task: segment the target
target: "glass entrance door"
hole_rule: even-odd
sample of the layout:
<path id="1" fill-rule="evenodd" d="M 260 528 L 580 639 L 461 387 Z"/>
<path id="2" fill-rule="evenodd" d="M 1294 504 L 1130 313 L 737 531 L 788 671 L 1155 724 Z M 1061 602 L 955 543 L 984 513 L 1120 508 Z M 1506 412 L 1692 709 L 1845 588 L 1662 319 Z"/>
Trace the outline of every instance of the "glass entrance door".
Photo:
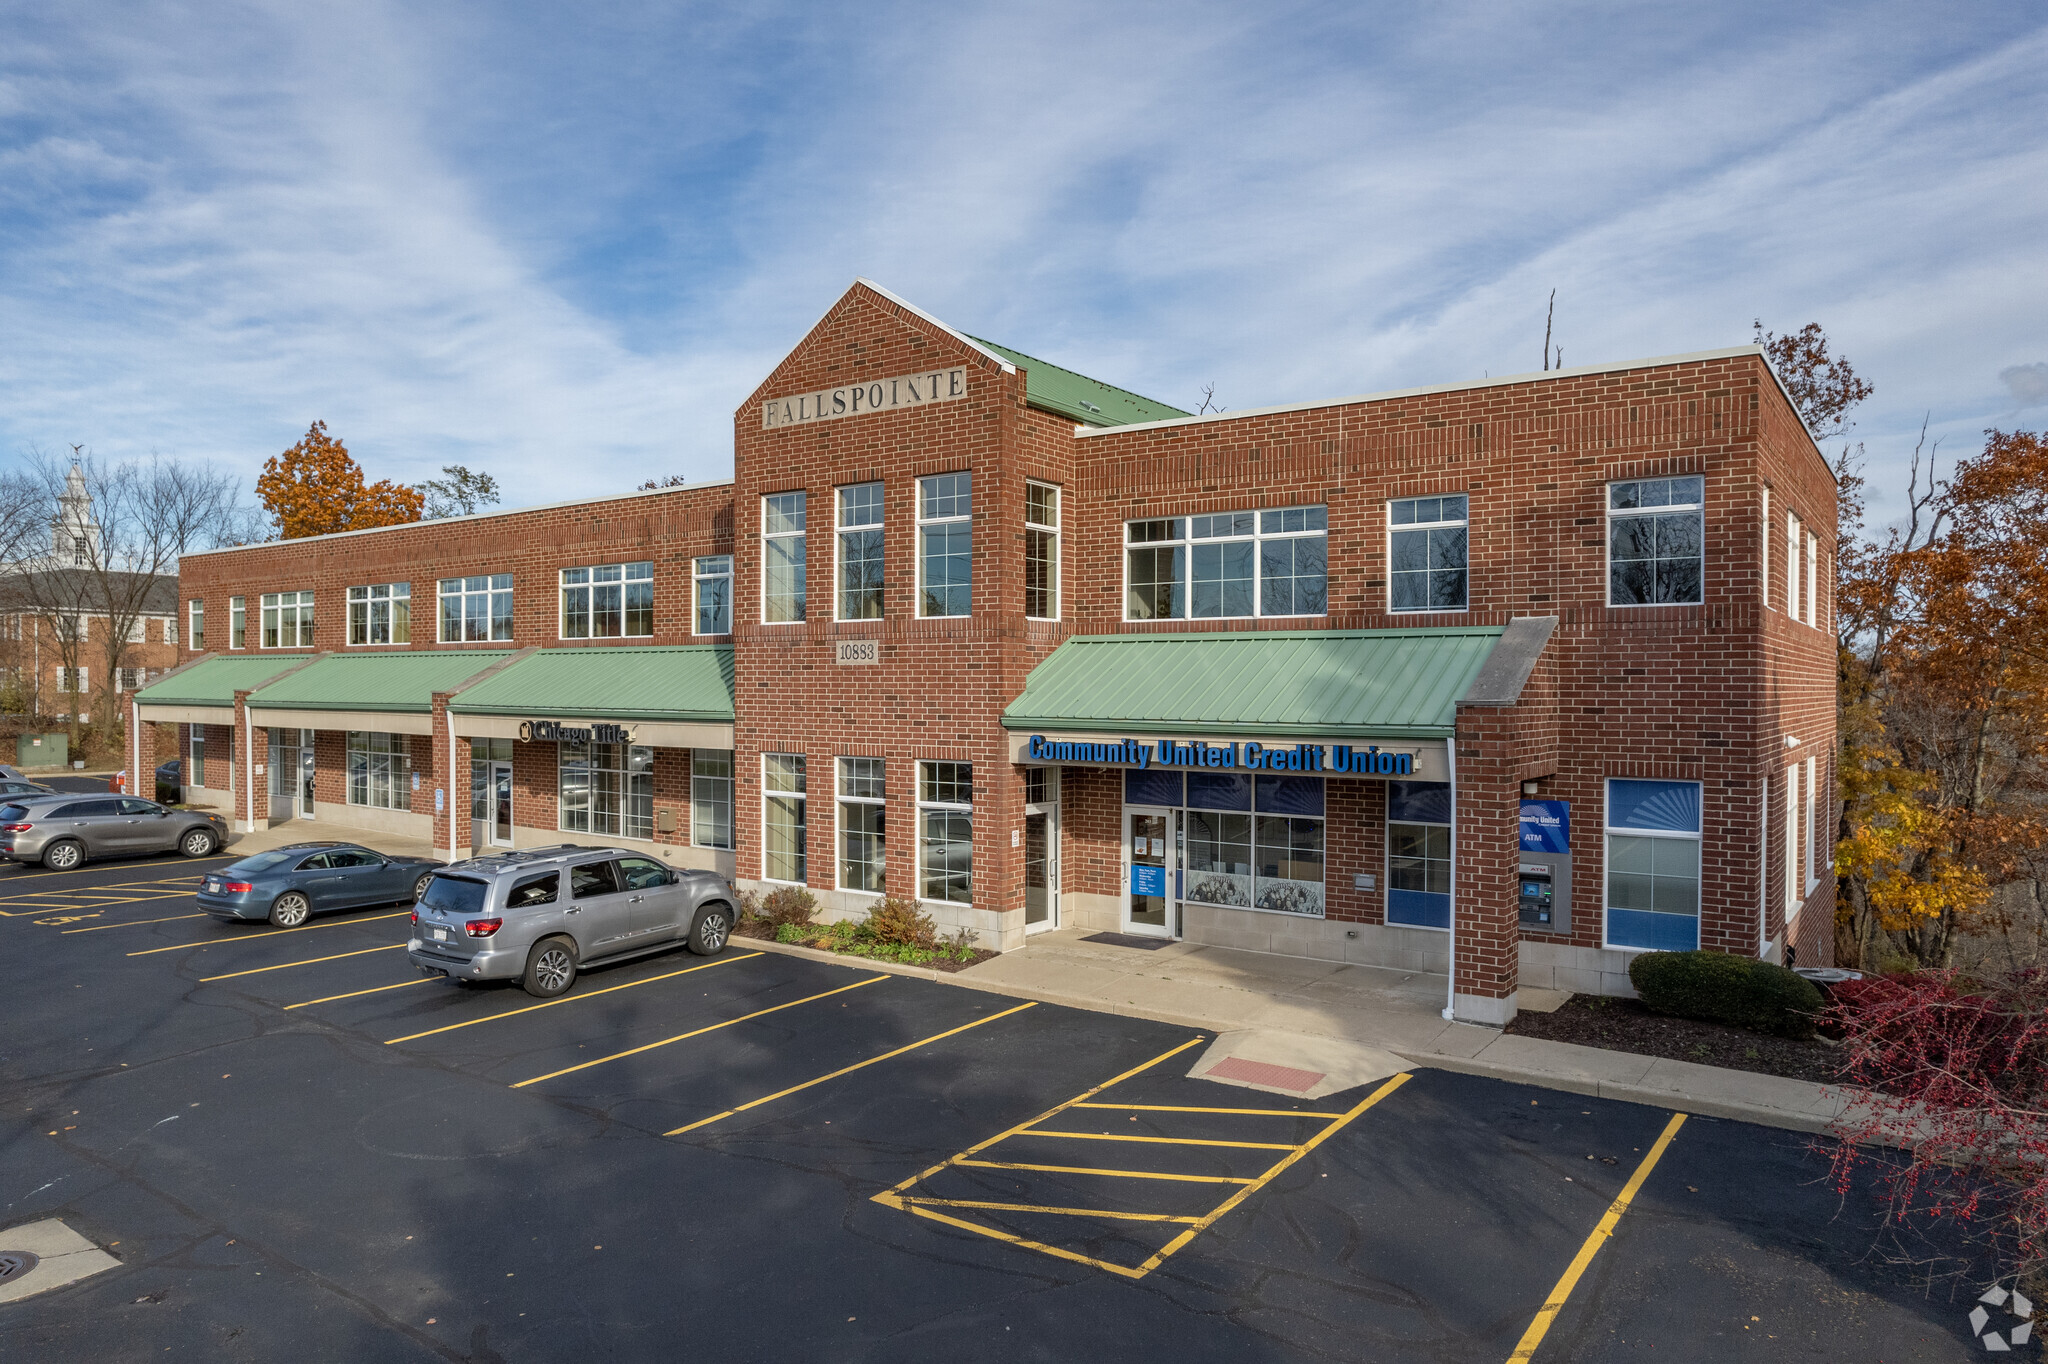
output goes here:
<path id="1" fill-rule="evenodd" d="M 1055 810 L 1026 810 L 1024 832 L 1025 920 L 1027 932 L 1048 930 L 1057 926 L 1059 877 L 1057 816 Z"/>
<path id="2" fill-rule="evenodd" d="M 270 763 L 269 780 L 270 816 L 273 822 L 313 817 L 314 761 L 313 731 L 294 728 L 271 728 L 270 733 Z"/>
<path id="3" fill-rule="evenodd" d="M 299 751 L 299 786 L 298 815 L 303 818 L 312 818 L 314 814 L 315 772 L 315 749 L 312 730 L 301 731 L 301 743 Z"/>
<path id="4" fill-rule="evenodd" d="M 1178 810 L 1127 806 L 1124 813 L 1125 893 L 1124 930 L 1135 935 L 1173 936 L 1175 926 L 1172 914 L 1178 867 L 1176 826 Z"/>

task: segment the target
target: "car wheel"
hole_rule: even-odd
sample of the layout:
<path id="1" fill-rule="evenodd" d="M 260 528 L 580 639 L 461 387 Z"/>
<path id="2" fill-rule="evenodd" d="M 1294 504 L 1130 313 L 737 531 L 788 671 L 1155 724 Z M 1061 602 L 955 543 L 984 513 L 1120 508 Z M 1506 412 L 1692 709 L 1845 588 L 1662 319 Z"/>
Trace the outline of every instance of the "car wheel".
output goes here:
<path id="1" fill-rule="evenodd" d="M 433 873 L 427 873 L 417 879 L 412 889 L 412 902 L 417 903 L 424 898 L 433 878 Z"/>
<path id="2" fill-rule="evenodd" d="M 272 905 L 268 921 L 280 928 L 293 928 L 304 924 L 310 917 L 310 903 L 304 894 L 293 891 L 280 895 Z"/>
<path id="3" fill-rule="evenodd" d="M 553 998 L 565 994 L 575 982 L 577 967 L 574 948 L 568 940 L 561 938 L 549 938 L 536 943 L 530 951 L 523 979 L 524 990 L 537 998 Z"/>
<path id="4" fill-rule="evenodd" d="M 194 829 L 183 836 L 179 844 L 179 851 L 190 858 L 203 858 L 213 853 L 218 845 L 215 837 L 210 831 L 202 829 Z"/>
<path id="5" fill-rule="evenodd" d="M 70 840 L 57 841 L 46 848 L 41 860 L 46 868 L 57 871 L 66 871 L 78 868 L 86 861 L 83 846 Z"/>
<path id="6" fill-rule="evenodd" d="M 688 944 L 691 951 L 700 955 L 715 955 L 723 949 L 729 939 L 731 926 L 730 910 L 722 903 L 705 907 L 698 915 L 689 937 Z"/>

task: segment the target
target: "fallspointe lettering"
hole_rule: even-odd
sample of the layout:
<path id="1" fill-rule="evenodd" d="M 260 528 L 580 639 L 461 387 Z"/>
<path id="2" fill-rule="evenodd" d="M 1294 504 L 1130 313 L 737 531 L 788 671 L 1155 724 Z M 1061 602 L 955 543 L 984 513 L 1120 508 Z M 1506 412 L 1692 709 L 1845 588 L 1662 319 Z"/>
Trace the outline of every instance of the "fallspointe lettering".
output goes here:
<path id="1" fill-rule="evenodd" d="M 799 395 L 771 398 L 762 402 L 762 429 L 775 429 L 817 421 L 963 399 L 968 393 L 968 370 L 963 366 L 940 371 L 930 371 Z"/>

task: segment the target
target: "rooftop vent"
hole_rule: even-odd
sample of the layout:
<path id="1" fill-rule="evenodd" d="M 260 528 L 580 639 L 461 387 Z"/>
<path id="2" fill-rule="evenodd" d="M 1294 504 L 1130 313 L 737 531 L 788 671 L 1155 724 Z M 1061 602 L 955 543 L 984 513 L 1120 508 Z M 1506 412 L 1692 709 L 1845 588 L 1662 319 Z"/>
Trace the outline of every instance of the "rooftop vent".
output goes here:
<path id="1" fill-rule="evenodd" d="M 1101 414 L 1104 410 L 1094 404 L 1085 400 L 1080 400 L 1080 406 L 1093 413 Z"/>

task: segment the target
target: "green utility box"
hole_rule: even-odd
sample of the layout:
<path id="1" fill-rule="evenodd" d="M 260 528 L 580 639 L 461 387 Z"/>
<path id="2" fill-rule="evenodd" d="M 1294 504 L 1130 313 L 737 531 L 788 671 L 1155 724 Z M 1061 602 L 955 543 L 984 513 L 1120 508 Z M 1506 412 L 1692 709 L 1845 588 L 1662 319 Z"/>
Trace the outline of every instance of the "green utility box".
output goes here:
<path id="1" fill-rule="evenodd" d="M 24 734 L 17 735 L 16 754 L 16 765 L 24 769 L 55 766 L 64 767 L 69 765 L 68 748 L 68 735 L 63 733 L 45 734 Z"/>

